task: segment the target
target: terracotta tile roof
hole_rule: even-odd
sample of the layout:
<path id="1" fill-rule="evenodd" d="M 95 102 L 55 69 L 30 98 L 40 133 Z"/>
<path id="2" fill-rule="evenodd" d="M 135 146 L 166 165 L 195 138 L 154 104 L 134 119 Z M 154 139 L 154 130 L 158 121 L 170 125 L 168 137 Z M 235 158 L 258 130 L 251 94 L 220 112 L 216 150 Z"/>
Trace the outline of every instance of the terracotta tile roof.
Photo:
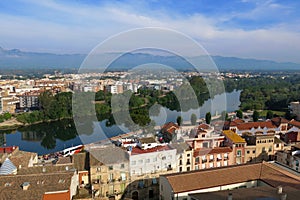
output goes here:
<path id="1" fill-rule="evenodd" d="M 251 130 L 253 128 L 257 129 L 258 127 L 263 128 L 276 128 L 276 126 L 271 122 L 273 121 L 266 121 L 264 122 L 251 122 L 239 124 L 238 123 L 237 128 L 240 130 Z"/>
<path id="2" fill-rule="evenodd" d="M 209 152 L 213 149 L 209 148 L 202 148 L 198 150 L 194 150 L 193 156 L 196 157 L 205 155 L 209 154 Z"/>
<path id="3" fill-rule="evenodd" d="M 28 175 L 2 176 L 0 178 L 0 200 L 22 200 L 20 199 L 33 200 L 42 199 L 45 192 L 51 192 L 56 191 L 69 190 L 71 183 L 71 179 L 74 173 L 75 172 L 68 172 L 64 173 L 55 173 L 35 175 L 36 176 Z M 28 190 L 23 190 L 21 186 L 24 182 L 29 182 L 29 186 Z"/>
<path id="4" fill-rule="evenodd" d="M 173 132 L 174 134 L 174 131 L 179 129 L 179 126 L 176 124 L 172 122 L 167 122 L 169 123 L 164 124 L 161 129 L 163 130 L 161 131 L 167 132 L 172 134 Z"/>
<path id="5" fill-rule="evenodd" d="M 30 159 L 32 159 L 38 155 L 36 153 L 21 151 L 17 151 L 16 153 L 12 154 L 9 158 L 18 169 L 19 166 L 24 167 L 28 167 Z"/>
<path id="6" fill-rule="evenodd" d="M 59 157 L 57 162 L 55 163 L 59 165 L 60 164 L 71 164 L 72 162 L 71 157 Z"/>
<path id="7" fill-rule="evenodd" d="M 178 193 L 192 191 L 226 185 L 237 183 L 245 182 L 253 180 L 261 180 L 267 183 L 273 187 L 284 186 L 288 186 L 292 187 L 296 189 L 300 189 L 300 177 L 292 174 L 286 171 L 280 169 L 268 163 L 259 163 L 255 164 L 249 164 L 207 169 L 203 170 L 189 172 L 183 173 L 177 173 L 165 175 L 160 176 L 167 179 L 174 193 Z"/>
<path id="8" fill-rule="evenodd" d="M 289 122 L 289 125 L 295 126 L 299 128 L 300 128 L 300 122 L 293 119 Z"/>
<path id="9" fill-rule="evenodd" d="M 54 173 L 62 172 L 62 173 L 70 171 L 72 171 L 72 169 L 74 169 L 73 163 L 68 165 L 55 165 L 37 166 L 31 167 L 18 169 L 18 170 L 17 174 L 20 175 L 37 174 Z"/>
<path id="10" fill-rule="evenodd" d="M 245 139 L 240 136 L 234 132 L 230 130 L 224 130 L 223 133 L 223 135 L 234 143 L 246 143 Z"/>
<path id="11" fill-rule="evenodd" d="M 272 118 L 271 121 L 277 126 L 278 126 L 283 123 L 287 123 L 286 124 L 290 121 L 286 119 L 281 117 L 274 117 L 276 118 Z"/>
<path id="12" fill-rule="evenodd" d="M 198 130 L 201 129 L 209 129 L 211 127 L 207 124 L 203 124 L 205 123 L 201 124 L 198 126 Z"/>
<path id="13" fill-rule="evenodd" d="M 228 153 L 232 152 L 232 149 L 229 147 L 216 147 L 214 148 L 202 148 L 198 150 L 194 150 L 194 157 L 206 155 L 213 154 Z"/>
<path id="14" fill-rule="evenodd" d="M 152 148 L 146 149 L 144 150 L 138 147 L 136 147 L 132 148 L 131 155 L 135 155 L 154 152 L 160 151 L 171 150 L 172 148 L 170 146 L 166 145 L 163 146 L 159 146 Z"/>
<path id="15" fill-rule="evenodd" d="M 259 164 L 254 164 L 250 165 L 243 165 L 226 167 L 206 169 L 207 170 L 202 170 L 185 173 L 179 173 L 167 175 L 162 176 L 168 180 L 171 186 L 174 193 L 178 193 L 191 191 L 220 186 L 225 185 L 259 179 L 260 175 L 260 171 L 261 165 Z"/>
<path id="16" fill-rule="evenodd" d="M 89 158 L 88 154 L 89 153 L 83 152 L 81 153 L 80 153 L 72 155 L 72 161 L 74 165 L 75 166 L 73 167 L 79 171 L 84 171 L 89 170 Z"/>
<path id="17" fill-rule="evenodd" d="M 210 154 L 217 154 L 224 153 L 228 153 L 232 152 L 232 149 L 229 147 L 215 147 L 217 148 L 213 148 L 209 153 Z"/>

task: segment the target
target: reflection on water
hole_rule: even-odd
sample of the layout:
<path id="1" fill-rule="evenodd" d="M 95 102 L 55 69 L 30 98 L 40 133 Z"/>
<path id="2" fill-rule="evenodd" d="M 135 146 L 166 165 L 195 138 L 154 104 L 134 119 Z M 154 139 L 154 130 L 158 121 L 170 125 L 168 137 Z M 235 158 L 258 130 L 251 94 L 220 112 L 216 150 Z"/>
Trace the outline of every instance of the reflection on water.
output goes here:
<path id="1" fill-rule="evenodd" d="M 119 127 L 115 125 L 112 125 L 112 119 L 99 122 L 94 122 L 86 119 L 80 126 L 85 132 L 79 137 L 76 130 L 75 125 L 72 119 L 64 119 L 64 120 L 53 122 L 38 124 L 20 128 L 15 131 L 0 131 L 0 145 L 5 144 L 9 146 L 15 145 L 20 147 L 21 150 L 36 152 L 39 154 L 45 154 L 60 151 L 65 148 L 77 145 L 84 143 L 85 144 L 121 134 L 127 131 L 126 127 Z M 218 107 L 218 102 L 225 97 L 221 95 L 226 95 L 227 101 L 227 106 L 226 110 L 229 112 L 236 110 L 240 104 L 239 98 L 240 94 L 240 91 L 234 91 L 234 92 L 215 96 L 214 99 L 206 101 L 199 109 L 190 110 L 183 113 L 171 110 L 161 107 L 152 108 L 150 112 L 151 117 L 156 123 L 156 125 L 160 125 L 165 122 L 172 121 L 176 121 L 177 116 L 181 114 L 184 120 L 189 121 L 192 113 L 199 113 L 197 117 L 204 117 L 205 113 L 210 111 L 213 115 L 217 113 L 221 113 L 225 108 Z M 154 110 L 160 113 L 158 116 L 154 114 Z M 212 104 L 214 107 L 210 108 Z"/>

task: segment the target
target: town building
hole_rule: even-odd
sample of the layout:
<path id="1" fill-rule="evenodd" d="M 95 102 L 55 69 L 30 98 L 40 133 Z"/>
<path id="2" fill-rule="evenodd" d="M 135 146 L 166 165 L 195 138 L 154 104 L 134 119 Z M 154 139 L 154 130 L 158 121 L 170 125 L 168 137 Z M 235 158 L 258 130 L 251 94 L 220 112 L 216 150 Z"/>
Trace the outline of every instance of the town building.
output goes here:
<path id="1" fill-rule="evenodd" d="M 181 142 L 179 143 L 174 143 L 170 144 L 171 148 L 177 149 L 176 150 L 177 163 L 176 166 L 177 167 L 176 171 L 179 172 L 189 171 L 193 169 L 193 149 L 185 142 Z"/>
<path id="2" fill-rule="evenodd" d="M 253 191 L 250 189 L 262 189 L 266 187 L 277 188 L 282 188 L 281 192 L 291 191 L 291 193 L 284 193 L 282 194 L 292 195 L 295 191 L 299 196 L 300 192 L 300 177 L 271 163 L 262 162 L 264 163 L 238 165 L 194 171 L 189 172 L 161 175 L 159 180 L 160 186 L 160 200 L 174 199 L 183 200 L 199 199 L 199 194 L 201 199 L 207 199 L 200 195 L 211 194 L 220 194 L 217 192 L 227 192 L 226 196 L 232 191 L 241 188 L 249 189 L 246 191 Z M 244 199 L 252 196 L 251 192 L 243 194 Z"/>
<path id="3" fill-rule="evenodd" d="M 286 150 L 278 151 L 276 154 L 276 162 L 277 162 L 294 170 L 298 172 L 300 172 L 300 166 L 299 168 L 300 162 L 300 146 L 299 144 L 297 145 L 292 146 L 291 150 Z"/>
<path id="4" fill-rule="evenodd" d="M 298 101 L 294 102 L 290 102 L 289 108 L 292 114 L 296 115 L 297 116 L 297 120 L 300 120 L 300 102 Z"/>
<path id="5" fill-rule="evenodd" d="M 121 148 L 114 145 L 106 145 L 108 146 L 102 145 L 104 146 L 96 146 L 89 149 L 90 170 L 90 174 L 92 185 L 95 191 L 93 196 L 106 198 L 113 197 L 116 199 L 120 199 L 122 194 L 127 186 L 130 182 L 129 169 L 129 159 L 127 151 Z"/>
<path id="6" fill-rule="evenodd" d="M 232 160 L 231 158 L 232 164 L 241 164 L 246 163 L 247 159 L 245 155 L 245 153 L 246 155 L 245 148 L 247 144 L 244 138 L 243 138 L 236 133 L 231 130 L 224 130 L 222 133 L 225 137 L 224 145 L 230 147 L 232 150 Z"/>

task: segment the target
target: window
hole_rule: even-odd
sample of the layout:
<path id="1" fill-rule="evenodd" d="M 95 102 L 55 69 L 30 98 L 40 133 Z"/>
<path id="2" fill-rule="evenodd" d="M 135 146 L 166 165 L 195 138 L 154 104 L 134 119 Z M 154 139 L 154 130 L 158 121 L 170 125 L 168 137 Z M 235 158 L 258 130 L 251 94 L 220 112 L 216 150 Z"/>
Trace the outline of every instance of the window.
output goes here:
<path id="1" fill-rule="evenodd" d="M 157 160 L 156 156 L 154 159 L 153 157 L 153 162 L 156 162 Z"/>
<path id="2" fill-rule="evenodd" d="M 131 161 L 131 165 L 136 165 L 136 161 Z"/>
<path id="3" fill-rule="evenodd" d="M 199 163 L 199 157 L 196 157 L 195 160 L 196 163 Z"/>
<path id="4" fill-rule="evenodd" d="M 279 148 L 279 144 L 276 144 L 276 148 Z"/>
<path id="5" fill-rule="evenodd" d="M 197 164 L 195 167 L 195 170 L 198 170 L 199 168 L 199 166 Z"/>
<path id="6" fill-rule="evenodd" d="M 241 154 L 241 150 L 238 150 L 237 153 L 237 157 L 240 157 L 242 153 Z"/>
<path id="7" fill-rule="evenodd" d="M 121 168 L 124 168 L 126 166 L 123 164 L 121 164 Z"/>
<path id="8" fill-rule="evenodd" d="M 262 153 L 265 153 L 266 151 L 264 146 L 262 149 Z"/>
<path id="9" fill-rule="evenodd" d="M 109 170 L 113 170 L 113 166 L 109 166 Z"/>
<path id="10" fill-rule="evenodd" d="M 190 167 L 187 167 L 187 171 L 190 171 Z"/>
<path id="11" fill-rule="evenodd" d="M 139 160 L 138 163 L 141 164 L 143 163 L 143 160 Z"/>
<path id="12" fill-rule="evenodd" d="M 208 148 L 208 146 L 209 146 L 207 142 L 205 142 L 202 144 L 203 148 Z"/>
<path id="13" fill-rule="evenodd" d="M 255 154 L 255 150 L 253 150 L 253 154 Z"/>
<path id="14" fill-rule="evenodd" d="M 113 173 L 110 173 L 109 175 L 109 179 L 110 181 L 113 180 Z"/>
<path id="15" fill-rule="evenodd" d="M 146 159 L 145 163 L 146 161 L 146 163 L 150 163 L 150 159 Z"/>
<path id="16" fill-rule="evenodd" d="M 272 151 L 272 147 L 270 146 L 268 151 L 271 152 Z"/>
<path id="17" fill-rule="evenodd" d="M 187 154 L 187 157 L 190 157 L 190 154 Z"/>
<path id="18" fill-rule="evenodd" d="M 163 155 L 162 160 L 166 160 L 166 156 L 164 156 Z"/>
<path id="19" fill-rule="evenodd" d="M 179 167 L 179 172 L 182 172 L 182 167 Z"/>
<path id="20" fill-rule="evenodd" d="M 206 167 L 205 163 L 204 165 L 203 163 L 201 167 L 203 168 L 201 169 L 203 169 L 207 168 Z"/>
<path id="21" fill-rule="evenodd" d="M 251 151 L 247 151 L 247 154 L 251 153 L 249 152 Z"/>
<path id="22" fill-rule="evenodd" d="M 127 173 L 123 172 L 121 174 L 121 179 L 122 181 L 126 181 L 126 174 Z"/>
<path id="23" fill-rule="evenodd" d="M 97 167 L 96 171 L 99 172 L 101 172 L 101 167 Z"/>

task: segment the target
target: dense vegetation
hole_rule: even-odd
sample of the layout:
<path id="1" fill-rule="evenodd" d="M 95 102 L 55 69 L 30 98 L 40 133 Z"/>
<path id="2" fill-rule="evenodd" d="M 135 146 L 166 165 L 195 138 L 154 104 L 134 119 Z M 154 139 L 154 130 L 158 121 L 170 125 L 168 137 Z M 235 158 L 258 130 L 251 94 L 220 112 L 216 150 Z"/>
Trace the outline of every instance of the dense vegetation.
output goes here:
<path id="1" fill-rule="evenodd" d="M 240 98 L 241 103 L 240 108 L 243 110 L 270 110 L 287 111 L 288 106 L 291 101 L 296 101 L 300 99 L 300 75 L 293 75 L 295 76 L 283 77 L 278 77 L 266 76 L 254 78 L 232 79 L 227 79 L 225 82 L 226 91 L 230 92 L 234 89 L 242 90 Z M 267 116 L 270 117 L 271 113 Z"/>
<path id="2" fill-rule="evenodd" d="M 159 114 L 159 110 L 153 110 L 160 108 L 153 105 L 159 104 L 172 110 L 185 111 L 195 107 L 200 106 L 211 96 L 221 93 L 224 88 L 221 81 L 214 79 L 207 80 L 200 77 L 190 77 L 188 80 L 190 84 L 185 83 L 175 90 L 169 92 L 165 92 L 158 90 L 146 88 L 140 88 L 136 94 L 127 91 L 122 94 L 114 95 L 104 91 L 100 91 L 96 93 L 85 93 L 85 95 L 93 95 L 95 98 L 94 104 L 98 120 L 108 119 L 107 124 L 109 126 L 116 123 L 111 113 L 125 119 L 122 123 L 128 127 L 136 124 L 143 126 L 151 124 L 154 125 L 149 116 L 149 109 L 152 108 L 152 114 Z M 225 79 L 224 84 L 227 92 L 231 92 L 235 89 L 242 90 L 240 98 L 241 102 L 240 110 L 262 110 L 287 111 L 288 104 L 292 101 L 300 100 L 300 75 L 291 75 L 284 78 L 279 77 L 265 76 L 253 78 L 245 78 Z M 61 93 L 54 95 L 47 92 L 41 94 L 40 99 L 40 110 L 17 115 L 17 120 L 24 123 L 30 123 L 68 118 L 72 118 L 72 93 Z M 89 109 L 88 104 L 85 100 L 84 94 L 82 104 L 77 106 L 86 111 Z M 276 113 L 267 112 L 265 117 L 270 118 Z M 195 124 L 195 116 L 191 116 L 191 122 Z M 225 111 L 222 116 L 225 120 L 228 116 Z M 6 119 L 2 116 L 0 116 L 0 121 Z M 127 119 L 128 111 L 131 119 Z M 182 123 L 182 119 L 178 118 L 179 123 Z M 242 113 L 238 112 L 238 116 L 241 117 Z M 207 121 L 210 121 L 209 116 L 207 116 Z M 91 111 L 86 113 L 92 114 L 92 109 Z"/>
<path id="3" fill-rule="evenodd" d="M 31 124 L 37 122 L 53 120 L 57 120 L 72 117 L 72 93 L 60 93 L 56 95 L 53 95 L 49 92 L 45 92 L 40 95 L 39 100 L 41 109 L 37 111 L 30 112 L 19 114 L 17 116 L 17 120 L 23 123 L 29 123 Z"/>

